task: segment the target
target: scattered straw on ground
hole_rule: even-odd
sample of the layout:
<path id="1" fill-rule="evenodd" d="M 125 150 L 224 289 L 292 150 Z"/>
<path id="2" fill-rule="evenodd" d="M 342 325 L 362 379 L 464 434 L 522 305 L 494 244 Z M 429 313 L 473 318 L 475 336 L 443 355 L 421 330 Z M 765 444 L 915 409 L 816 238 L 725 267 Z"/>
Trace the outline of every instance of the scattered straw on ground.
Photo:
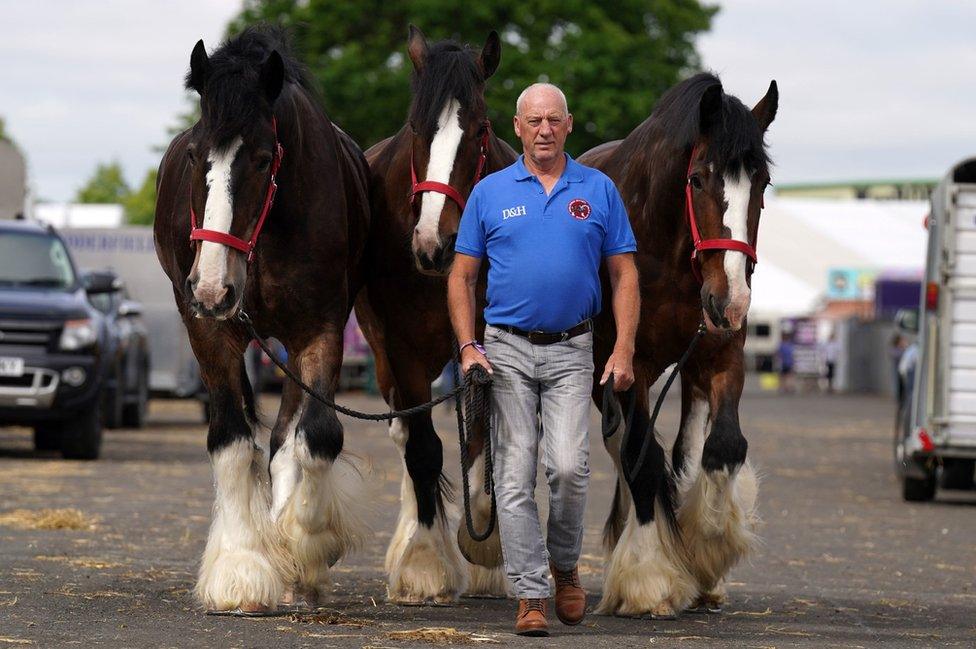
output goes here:
<path id="1" fill-rule="evenodd" d="M 25 645 L 34 644 L 33 640 L 17 638 L 5 637 L 0 636 L 0 644 L 4 644 Z"/>
<path id="2" fill-rule="evenodd" d="M 290 621 L 294 623 L 343 626 L 358 628 L 364 628 L 370 624 L 369 620 L 349 617 L 337 611 L 321 611 L 313 613 L 295 613 L 290 616 Z"/>
<path id="3" fill-rule="evenodd" d="M 104 560 L 92 557 L 77 557 L 57 556 L 39 555 L 34 557 L 35 560 L 58 562 L 64 562 L 74 566 L 98 570 L 119 567 L 124 564 Z"/>
<path id="4" fill-rule="evenodd" d="M 64 509 L 47 509 L 35 510 L 21 509 L 0 513 L 0 524 L 21 529 L 44 530 L 94 530 L 96 519 L 87 516 L 79 510 L 71 508 Z"/>
<path id="5" fill-rule="evenodd" d="M 403 631 L 387 632 L 387 637 L 392 640 L 423 642 L 431 644 L 446 645 L 469 644 L 499 644 L 499 641 L 488 636 L 460 631 L 452 627 L 424 627 L 416 629 Z"/>

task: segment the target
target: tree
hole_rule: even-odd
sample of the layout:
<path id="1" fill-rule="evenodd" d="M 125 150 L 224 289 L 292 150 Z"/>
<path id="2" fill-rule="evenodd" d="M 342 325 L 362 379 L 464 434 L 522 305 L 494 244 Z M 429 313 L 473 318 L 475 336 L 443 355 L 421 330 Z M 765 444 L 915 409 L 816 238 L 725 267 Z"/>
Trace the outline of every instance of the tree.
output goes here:
<path id="1" fill-rule="evenodd" d="M 382 0 L 245 0 L 243 11 L 228 27 L 229 34 L 258 21 L 279 22 L 295 32 L 297 49 L 321 85 L 326 108 L 331 117 L 365 148 L 394 132 L 404 123 L 410 100 L 409 75 L 412 68 L 406 53 L 407 24 L 417 24 L 431 40 L 454 38 L 480 47 L 490 30 L 499 31 L 503 44 L 500 68 L 488 83 L 489 114 L 499 134 L 514 143 L 510 122 L 518 93 L 535 81 L 549 81 L 564 88 L 577 126 L 567 145 L 575 155 L 602 142 L 623 137 L 647 117 L 662 92 L 701 64 L 693 43 L 698 34 L 708 30 L 717 8 L 698 0 L 621 0 L 613 3 L 588 0 L 498 0 L 460 4 L 443 0 L 416 0 L 412 2 L 389 2 Z"/>
<path id="2" fill-rule="evenodd" d="M 80 203 L 122 203 L 130 192 L 129 188 L 126 182 L 119 162 L 114 161 L 110 163 L 100 163 L 92 176 L 83 187 L 78 190 L 75 200 Z"/>
<path id="3" fill-rule="evenodd" d="M 149 225 L 153 224 L 156 198 L 156 189 L 157 171 L 154 167 L 148 171 L 140 187 L 126 196 L 123 202 L 127 224 Z"/>

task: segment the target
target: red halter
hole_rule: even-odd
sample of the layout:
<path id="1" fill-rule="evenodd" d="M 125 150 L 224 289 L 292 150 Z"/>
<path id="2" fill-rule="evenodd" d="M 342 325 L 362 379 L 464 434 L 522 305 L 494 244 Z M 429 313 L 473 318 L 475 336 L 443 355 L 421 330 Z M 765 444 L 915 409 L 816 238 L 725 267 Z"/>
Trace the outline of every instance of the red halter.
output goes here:
<path id="1" fill-rule="evenodd" d="M 197 227 L 197 218 L 192 203 L 192 189 L 190 205 L 191 229 L 190 237 L 191 245 L 193 241 L 208 241 L 228 246 L 246 254 L 248 264 L 253 260 L 256 242 L 272 206 L 277 189 L 276 176 L 281 164 L 284 153 L 284 149 L 278 140 L 276 119 L 272 116 L 272 127 L 275 138 L 275 146 L 270 171 L 270 176 L 268 188 L 259 218 L 250 239 L 245 241 L 227 233 Z"/>
<path id="2" fill-rule="evenodd" d="M 413 151 L 411 147 L 410 163 L 411 179 L 411 202 L 416 201 L 419 194 L 426 192 L 434 192 L 443 194 L 452 199 L 463 212 L 466 202 L 459 192 L 448 184 L 432 181 L 418 182 L 413 159 Z M 491 133 L 491 126 L 490 121 L 486 119 L 483 123 L 484 132 L 481 137 L 479 158 L 474 179 L 474 184 L 480 181 L 489 150 L 489 140 Z"/>
<path id="3" fill-rule="evenodd" d="M 686 209 L 694 247 L 691 257 L 692 270 L 699 283 L 703 282 L 698 254 L 702 250 L 732 250 L 741 252 L 751 259 L 754 265 L 758 262 L 755 248 L 747 243 L 729 238 L 708 239 L 703 240 L 697 224 L 692 195 L 692 168 L 699 149 L 697 144 L 693 149 L 689 160 L 685 190 L 686 200 Z"/>

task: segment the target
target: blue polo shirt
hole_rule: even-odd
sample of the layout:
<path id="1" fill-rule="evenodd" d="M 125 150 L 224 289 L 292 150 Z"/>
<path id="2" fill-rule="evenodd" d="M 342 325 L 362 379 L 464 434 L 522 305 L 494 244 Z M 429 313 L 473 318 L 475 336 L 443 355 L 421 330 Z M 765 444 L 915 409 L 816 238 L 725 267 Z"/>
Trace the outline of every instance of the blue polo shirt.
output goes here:
<path id="1" fill-rule="evenodd" d="M 474 187 L 462 216 L 455 248 L 457 252 L 477 258 L 489 257 L 486 318 L 489 324 L 511 326 L 530 331 L 560 332 L 596 315 L 601 311 L 600 263 L 603 257 L 636 251 L 636 243 L 622 199 L 612 181 L 600 171 L 577 163 L 567 154 L 566 168 L 548 196 L 539 180 L 525 168 L 522 156 L 512 165 L 486 177 Z"/>

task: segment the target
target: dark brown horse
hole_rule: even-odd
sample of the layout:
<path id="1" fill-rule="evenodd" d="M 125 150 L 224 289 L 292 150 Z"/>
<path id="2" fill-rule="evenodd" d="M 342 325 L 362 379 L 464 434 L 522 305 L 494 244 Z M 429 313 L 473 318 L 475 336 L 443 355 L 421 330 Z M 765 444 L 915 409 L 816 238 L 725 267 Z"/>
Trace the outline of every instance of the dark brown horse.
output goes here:
<path id="1" fill-rule="evenodd" d="M 373 222 L 369 240 L 367 285 L 356 305 L 357 316 L 376 356 L 379 385 L 391 406 L 400 409 L 429 401 L 431 384 L 451 357 L 453 336 L 446 300 L 446 276 L 449 272 L 463 203 L 480 176 L 508 166 L 517 158 L 513 150 L 491 131 L 486 118 L 485 83 L 498 67 L 500 52 L 499 37 L 492 31 L 480 53 L 448 41 L 429 45 L 421 31 L 411 26 L 408 51 L 414 67 L 413 98 L 408 123 L 395 135 L 366 151 L 371 173 Z M 390 600 L 404 602 L 453 602 L 461 593 L 504 594 L 505 585 L 500 568 L 500 549 L 496 535 L 477 545 L 463 531 L 457 539 L 458 514 L 442 472 L 442 446 L 428 413 L 395 420 L 389 431 L 405 460 L 400 515 L 386 558 Z M 490 500 L 481 491 L 482 459 L 471 469 L 474 512 L 479 529 L 485 528 Z M 460 539 L 465 556 L 483 566 L 468 565 L 458 548 Z M 472 454 L 480 453 L 480 436 L 472 440 Z"/>
<path id="2" fill-rule="evenodd" d="M 276 607 L 291 591 L 313 598 L 329 569 L 363 531 L 354 509 L 359 501 L 348 492 L 360 476 L 349 465 L 339 462 L 344 433 L 334 411 L 304 396 L 293 383 L 287 382 L 271 441 L 271 486 L 268 460 L 255 441 L 254 399 L 244 372 L 243 353 L 250 338 L 234 316 L 244 307 L 262 336 L 276 336 L 289 351 L 289 366 L 315 389 L 331 397 L 336 387 L 342 358 L 343 328 L 362 280 L 361 265 L 369 224 L 368 167 L 359 148 L 331 123 L 314 96 L 304 71 L 290 54 L 282 34 L 270 29 L 249 30 L 226 43 L 209 57 L 201 40 L 193 50 L 186 86 L 200 93 L 201 120 L 173 140 L 160 164 L 155 229 L 158 258 L 170 280 L 211 400 L 208 445 L 215 477 L 215 514 L 199 574 L 197 595 L 209 609 L 253 611 Z M 198 228 L 191 243 L 191 210 Z M 247 243 L 259 234 L 251 254 Z"/>
<path id="3" fill-rule="evenodd" d="M 739 425 L 738 406 L 744 379 L 743 354 L 752 270 L 751 260 L 741 250 L 711 249 L 697 253 L 701 283 L 691 265 L 693 243 L 685 196 L 689 194 L 702 239 L 732 239 L 755 247 L 763 194 L 770 177 L 763 135 L 777 112 L 778 94 L 775 82 L 751 112 L 736 98 L 725 94 L 718 77 L 701 73 L 668 90 L 650 117 L 623 140 L 602 145 L 580 157 L 580 162 L 601 169 L 614 180 L 623 197 L 638 244 L 636 259 L 640 275 L 641 315 L 635 354 L 636 422 L 648 422 L 648 389 L 667 367 L 676 362 L 688 346 L 703 318 L 709 328 L 681 373 L 682 399 L 680 432 L 674 446 L 671 467 L 658 440 L 652 439 L 647 459 L 631 481 L 627 469 L 635 467 L 645 430 L 630 436 L 626 448 L 621 449 L 619 432 L 607 444 L 618 470 L 617 490 L 604 535 L 610 554 L 600 612 L 670 616 L 694 604 L 714 609 L 723 602 L 722 579 L 753 543 L 757 478 L 746 458 L 747 444 Z M 596 322 L 596 368 L 602 368 L 614 344 L 615 327 L 609 308 Z"/>

